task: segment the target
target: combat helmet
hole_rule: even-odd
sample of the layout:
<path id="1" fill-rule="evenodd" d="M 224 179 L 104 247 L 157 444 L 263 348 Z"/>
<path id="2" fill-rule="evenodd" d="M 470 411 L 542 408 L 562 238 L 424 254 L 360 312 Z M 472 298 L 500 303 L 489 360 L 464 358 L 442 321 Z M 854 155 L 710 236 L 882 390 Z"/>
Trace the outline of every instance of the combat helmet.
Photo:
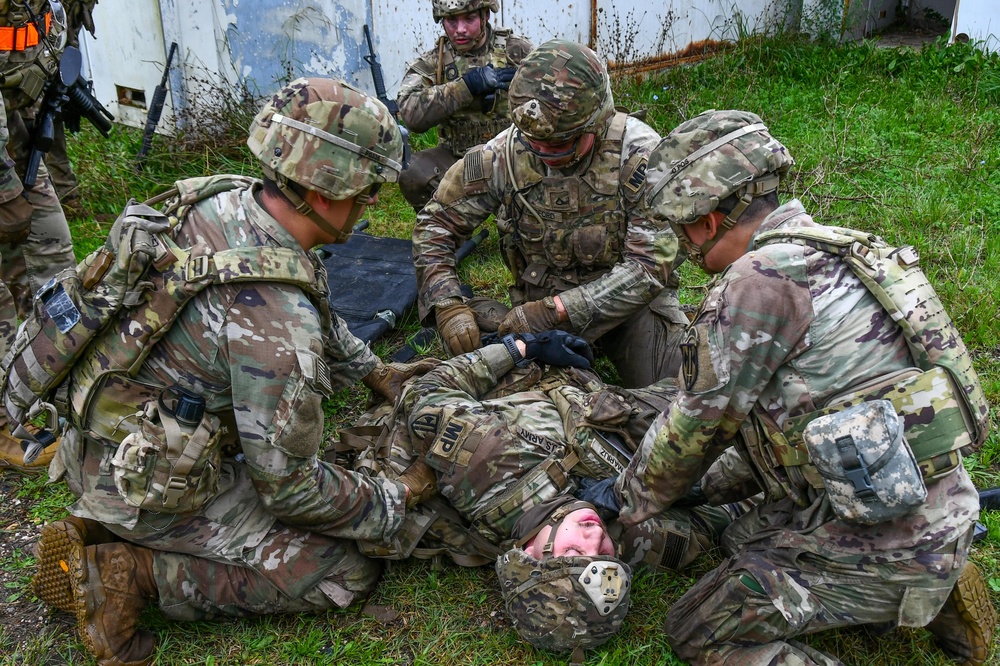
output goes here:
<path id="1" fill-rule="evenodd" d="M 727 215 L 716 237 L 694 250 L 695 260 L 700 261 L 727 230 L 732 228 L 753 199 L 774 192 L 794 162 L 786 148 L 771 135 L 759 116 L 750 112 L 734 110 L 709 110 L 679 125 L 662 140 L 651 153 L 646 173 L 647 190 L 645 204 L 654 218 L 664 220 L 676 227 L 692 223 L 716 209 L 721 201 L 734 194 L 741 200 Z M 677 229 L 679 239 L 687 237 Z"/>
<path id="2" fill-rule="evenodd" d="M 624 561 L 608 555 L 551 557 L 552 543 L 559 525 L 568 514 L 582 508 L 594 508 L 591 504 L 575 500 L 571 495 L 552 501 L 557 508 L 525 536 L 516 540 L 514 547 L 497 558 L 496 567 L 507 616 L 520 636 L 535 647 L 560 652 L 573 652 L 576 660 L 582 659 L 582 651 L 602 645 L 620 629 L 630 605 L 631 569 Z M 523 549 L 524 545 L 547 524 L 553 527 L 542 559 L 537 559 Z M 541 506 L 531 510 L 546 510 Z"/>
<path id="3" fill-rule="evenodd" d="M 314 191 L 332 200 L 345 200 L 366 193 L 372 194 L 383 182 L 395 182 L 405 167 L 407 144 L 399 127 L 385 106 L 376 99 L 343 82 L 324 78 L 298 78 L 270 98 L 252 122 L 247 143 L 251 151 L 260 161 L 264 175 L 275 181 L 299 212 L 308 216 L 319 226 L 342 241 L 348 235 L 334 229 L 314 212 L 289 183 Z M 358 210 L 364 204 L 356 203 Z"/>
<path id="4" fill-rule="evenodd" d="M 609 76 L 604 62 L 589 47 L 567 40 L 555 39 L 544 43 L 529 54 L 520 64 L 509 87 L 510 114 L 514 124 L 521 133 L 530 138 L 551 143 L 560 143 L 589 132 L 599 133 L 614 114 L 614 105 Z"/>
<path id="5" fill-rule="evenodd" d="M 435 22 L 439 23 L 446 17 L 464 14 L 486 9 L 494 13 L 498 13 L 500 9 L 499 0 L 432 0 L 433 16 Z"/>

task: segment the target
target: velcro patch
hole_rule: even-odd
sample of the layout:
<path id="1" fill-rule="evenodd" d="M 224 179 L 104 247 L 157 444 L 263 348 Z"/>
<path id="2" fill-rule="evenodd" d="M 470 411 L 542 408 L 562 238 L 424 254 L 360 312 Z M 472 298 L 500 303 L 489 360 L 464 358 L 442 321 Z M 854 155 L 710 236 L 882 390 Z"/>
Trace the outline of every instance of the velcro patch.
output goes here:
<path id="1" fill-rule="evenodd" d="M 458 452 L 462 450 L 462 444 L 470 428 L 470 424 L 464 421 L 456 419 L 449 419 L 440 430 L 438 435 L 431 447 L 431 451 L 441 457 L 448 460 L 454 460 Z"/>
<path id="2" fill-rule="evenodd" d="M 410 430 L 419 438 L 425 438 L 433 435 L 437 433 L 439 418 L 438 414 L 422 414 L 410 423 Z"/>
<path id="3" fill-rule="evenodd" d="M 646 171 L 648 162 L 648 157 L 643 157 L 632 165 L 631 171 L 626 171 L 624 187 L 636 195 L 642 189 L 645 182 Z"/>

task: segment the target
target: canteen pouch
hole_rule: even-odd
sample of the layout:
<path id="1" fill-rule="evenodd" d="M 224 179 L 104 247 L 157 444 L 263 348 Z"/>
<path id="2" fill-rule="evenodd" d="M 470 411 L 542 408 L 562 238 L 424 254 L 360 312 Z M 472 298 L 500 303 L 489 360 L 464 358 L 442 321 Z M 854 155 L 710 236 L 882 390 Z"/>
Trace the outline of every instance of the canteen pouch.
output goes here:
<path id="1" fill-rule="evenodd" d="M 147 511 L 177 514 L 191 513 L 203 507 L 218 491 L 221 460 L 222 429 L 218 417 L 205 411 L 196 427 L 183 429 L 168 408 L 164 407 L 162 395 L 159 404 L 149 400 L 138 414 L 139 429 L 122 440 L 111 462 L 116 486 L 126 503 Z"/>
<path id="2" fill-rule="evenodd" d="M 903 436 L 902 423 L 889 400 L 875 400 L 861 403 L 835 413 L 816 418 L 806 426 L 803 436 L 811 462 L 819 472 L 834 511 L 839 518 L 849 523 L 873 525 L 903 516 L 925 501 L 927 493 L 923 478 L 911 449 Z"/>

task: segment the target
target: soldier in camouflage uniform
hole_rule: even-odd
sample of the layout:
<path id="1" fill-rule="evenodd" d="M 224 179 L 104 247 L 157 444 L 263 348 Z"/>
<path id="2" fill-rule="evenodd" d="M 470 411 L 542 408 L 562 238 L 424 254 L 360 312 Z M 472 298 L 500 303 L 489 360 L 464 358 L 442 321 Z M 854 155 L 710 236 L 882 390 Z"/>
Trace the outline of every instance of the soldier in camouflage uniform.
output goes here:
<path id="1" fill-rule="evenodd" d="M 418 216 L 412 239 L 422 320 L 433 317 L 450 354 L 472 351 L 480 345 L 480 330 L 474 313 L 462 296 L 455 268 L 455 249 L 494 213 L 504 259 L 514 278 L 509 297 L 514 308 L 499 325 L 501 334 L 561 328 L 596 342 L 617 367 L 623 387 L 640 387 L 677 374 L 677 347 L 687 320 L 680 309 L 672 268 L 678 259 L 678 241 L 669 226 L 649 220 L 639 203 L 649 154 L 660 137 L 645 123 L 615 109 L 607 70 L 593 50 L 563 39 L 544 43 L 521 63 L 509 90 L 514 125 L 486 144 L 472 150 L 449 170 L 431 201 Z"/>
<path id="2" fill-rule="evenodd" d="M 381 469 L 383 474 L 405 470 L 420 456 L 436 471 L 438 490 L 462 522 L 449 521 L 435 499 L 408 516 L 389 548 L 361 544 L 364 553 L 394 559 L 449 554 L 461 565 L 475 566 L 495 561 L 510 618 L 520 635 L 537 647 L 566 652 L 599 646 L 618 630 L 626 612 L 631 567 L 642 565 L 678 571 L 711 547 L 732 518 L 732 507 L 675 508 L 629 529 L 614 523 L 605 528 L 592 501 L 601 502 L 589 492 L 595 479 L 612 479 L 624 469 L 652 420 L 677 393 L 672 379 L 630 391 L 607 385 L 587 370 L 551 366 L 586 365 L 577 354 L 590 354 L 583 339 L 556 330 L 539 335 L 508 336 L 500 343 L 455 357 L 409 383 L 397 405 L 383 405 L 363 418 L 358 429 L 340 433 L 350 443 L 355 432 L 373 436 L 371 425 L 385 426 L 376 442 L 368 441 L 354 467 L 361 469 Z M 592 564 L 617 571 L 623 586 L 613 604 L 614 612 L 594 613 L 595 600 L 570 581 Z M 543 571 L 542 586 L 527 585 Z M 372 461 L 376 450 L 389 458 Z M 575 502 L 574 493 L 589 502 Z"/>
<path id="3" fill-rule="evenodd" d="M 794 639 L 798 636 L 833 628 L 877 623 L 929 628 L 948 654 L 969 665 L 987 662 L 995 616 L 976 568 L 967 558 L 979 500 L 961 460 L 960 448 L 984 441 L 988 410 L 963 342 L 916 265 L 912 248 L 882 249 L 875 237 L 817 225 L 796 200 L 779 207 L 776 189 L 793 160 L 755 114 L 737 111 L 708 111 L 679 126 L 656 147 L 649 161 L 647 202 L 654 214 L 676 226 L 689 255 L 708 272 L 720 274 L 686 336 L 680 391 L 616 486 L 625 504 L 620 519 L 631 525 L 665 509 L 687 493 L 708 462 L 731 445 L 702 480 L 702 492 L 715 504 L 764 490 L 766 498 L 725 532 L 722 545 L 733 555 L 688 591 L 670 610 L 664 629 L 677 655 L 696 664 L 840 664 L 838 660 Z M 900 437 L 878 437 L 874 419 L 852 420 L 866 408 L 886 404 L 907 435 L 901 456 L 913 471 L 882 484 L 869 446 L 890 442 L 899 447 Z M 850 513 L 865 500 L 912 488 L 923 499 L 877 519 Z M 852 427 L 851 434 L 837 439 L 839 477 L 821 467 L 822 413 Z M 898 294 L 919 292 L 916 303 L 898 311 L 887 277 L 907 269 Z M 861 280 L 865 263 L 881 262 L 869 287 Z M 906 335 L 897 320 L 913 325 L 918 332 Z"/>
<path id="4" fill-rule="evenodd" d="M 533 47 L 527 40 L 505 29 L 492 27 L 489 21 L 490 13 L 499 11 L 498 0 L 432 0 L 434 21 L 443 23 L 445 34 L 439 38 L 436 47 L 409 64 L 397 96 L 400 118 L 411 132 L 422 132 L 438 127 L 439 146 L 417 152 L 399 180 L 400 190 L 417 213 L 430 199 L 446 171 L 472 147 L 488 141 L 510 125 L 506 92 L 515 68 Z"/>
<path id="5" fill-rule="evenodd" d="M 0 323 L 0 334 L 11 340 L 18 317 L 8 311 L 13 307 L 22 317 L 26 314 L 31 296 L 42 284 L 61 270 L 75 265 L 70 230 L 44 165 L 40 163 L 36 185 L 26 190 L 21 181 L 27 166 L 30 141 L 29 130 L 20 112 L 36 103 L 41 95 L 43 83 L 56 72 L 66 30 L 64 13 L 50 11 L 49 2 L 35 0 L 24 4 L 0 0 L 0 72 L 6 84 L 1 88 L 3 112 L 2 122 L 3 163 L 0 167 L 0 185 L 4 211 L 0 229 L 0 280 L 7 284 L 0 289 L 0 309 L 4 310 Z M 8 431 L 6 414 L 0 405 L 0 468 L 8 468 L 30 473 L 38 473 L 46 469 L 58 446 L 54 442 L 28 463 L 24 463 L 24 451 L 19 440 L 11 437 Z M 32 18 L 38 20 L 47 32 L 43 37 Z M 71 11 L 78 11 L 77 2 L 68 4 Z"/>
<path id="6" fill-rule="evenodd" d="M 105 336 L 95 339 L 70 373 L 70 423 L 50 473 L 65 480 L 78 500 L 69 508 L 74 517 L 47 526 L 41 535 L 35 593 L 52 606 L 75 613 L 84 642 L 102 664 L 151 662 L 154 637 L 136 629 L 140 610 L 156 600 L 168 618 L 181 620 L 323 610 L 347 605 L 373 588 L 382 566 L 359 553 L 353 539 L 383 540 L 392 537 L 402 522 L 405 503 L 419 500 L 405 474 L 395 481 L 368 478 L 316 459 L 323 432 L 322 399 L 359 379 L 390 400 L 409 369 L 386 367 L 328 307 L 326 272 L 311 247 L 345 240 L 382 183 L 397 180 L 404 149 L 399 129 L 383 104 L 346 84 L 327 79 L 297 79 L 270 98 L 251 126 L 250 149 L 261 161 L 265 180 L 226 176 L 180 181 L 163 215 L 145 205 L 126 209 L 171 229 L 174 253 L 193 248 L 185 273 L 210 274 L 233 251 L 243 258 L 226 269 L 235 273 L 201 290 L 179 313 L 134 374 L 107 369 L 124 352 L 120 345 L 156 317 L 148 305 L 124 310 Z M 173 456 L 174 446 L 184 450 L 171 469 L 179 470 L 185 456 L 219 456 L 212 463 L 187 467 L 215 477 L 204 498 L 190 497 L 190 479 L 172 477 L 165 487 L 152 476 L 131 489 L 121 478 L 148 473 L 156 462 L 135 462 L 133 444 L 147 446 L 139 456 Z M 286 276 L 272 281 L 238 281 L 239 272 L 262 271 L 267 265 Z M 127 491 L 146 488 L 163 496 L 156 512 Z M 187 444 L 208 429 L 212 446 L 193 453 Z M 198 507 L 184 514 L 171 510 L 174 505 Z M 109 531 L 126 542 L 105 543 Z"/>

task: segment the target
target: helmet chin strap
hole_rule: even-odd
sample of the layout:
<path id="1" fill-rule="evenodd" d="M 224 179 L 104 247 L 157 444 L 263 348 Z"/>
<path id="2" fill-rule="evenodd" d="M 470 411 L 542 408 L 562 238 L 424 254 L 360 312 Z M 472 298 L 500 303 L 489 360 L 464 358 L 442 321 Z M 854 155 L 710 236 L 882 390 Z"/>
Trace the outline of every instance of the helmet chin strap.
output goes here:
<path id="1" fill-rule="evenodd" d="M 714 245 L 718 243 L 726 233 L 734 227 L 743 213 L 749 206 L 754 198 L 762 196 L 777 190 L 780 180 L 777 174 L 771 173 L 766 176 L 752 182 L 746 186 L 738 193 L 739 201 L 719 225 L 713 238 L 707 240 L 698 248 L 696 253 L 691 253 L 691 259 L 704 269 L 705 258 Z"/>
<path id="2" fill-rule="evenodd" d="M 269 169 L 265 169 L 265 175 L 274 180 L 280 190 L 294 207 L 297 212 L 307 217 L 322 230 L 333 237 L 333 243 L 345 243 L 352 233 L 336 229 L 326 220 L 319 215 L 289 184 L 286 178 Z M 363 205 L 358 203 L 356 197 L 348 221 L 360 216 Z M 348 226 L 353 230 L 353 222 Z"/>

